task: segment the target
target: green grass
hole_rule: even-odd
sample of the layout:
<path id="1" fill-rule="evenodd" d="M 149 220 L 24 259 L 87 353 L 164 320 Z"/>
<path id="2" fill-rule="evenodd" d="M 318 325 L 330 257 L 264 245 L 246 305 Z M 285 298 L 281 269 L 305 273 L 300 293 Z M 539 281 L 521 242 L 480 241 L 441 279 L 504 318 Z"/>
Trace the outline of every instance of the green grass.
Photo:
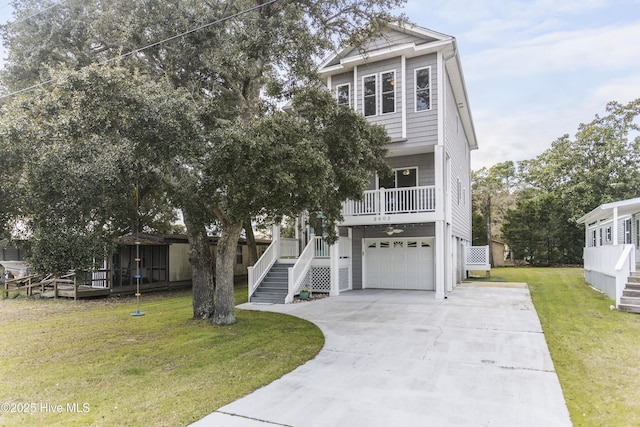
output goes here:
<path id="1" fill-rule="evenodd" d="M 578 268 L 505 268 L 492 270 L 491 275 L 494 280 L 528 282 L 536 310 L 539 316 L 557 373 L 561 384 L 574 426 L 640 426 L 640 315 L 609 310 L 613 301 L 589 287 L 583 278 L 583 270 Z"/>
<path id="2" fill-rule="evenodd" d="M 135 300 L 59 301 L 18 298 L 0 301 L 0 405 L 5 404 L 0 412 L 0 425 L 69 425 L 176 426 L 190 423 L 274 380 L 315 356 L 325 341 L 319 329 L 309 322 L 288 316 L 269 313 L 237 310 L 237 324 L 222 328 L 188 319 L 192 316 L 191 295 L 187 291 L 179 293 L 144 295 L 141 307 L 144 317 L 129 316 L 136 310 Z M 236 288 L 236 302 L 246 301 L 246 285 Z M 17 410 L 35 409 L 35 413 L 6 413 L 7 404 Z M 55 413 L 56 405 L 62 405 L 62 413 Z"/>

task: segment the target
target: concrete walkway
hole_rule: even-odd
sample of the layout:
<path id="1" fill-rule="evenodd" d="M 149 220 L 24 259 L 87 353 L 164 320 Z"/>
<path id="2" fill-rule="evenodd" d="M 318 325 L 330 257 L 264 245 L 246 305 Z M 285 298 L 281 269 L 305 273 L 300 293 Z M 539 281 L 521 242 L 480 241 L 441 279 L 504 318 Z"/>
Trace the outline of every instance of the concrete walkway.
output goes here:
<path id="1" fill-rule="evenodd" d="M 346 292 L 337 297 L 296 304 L 280 305 L 243 304 L 240 308 L 286 313 L 312 321 L 321 328 L 326 338 L 325 346 L 317 357 L 274 382 L 222 408 L 192 425 L 199 427 L 274 426 L 511 426 L 570 426 L 571 422 L 559 382 L 526 284 L 462 284 L 443 301 L 436 301 L 432 292 L 370 290 Z"/>

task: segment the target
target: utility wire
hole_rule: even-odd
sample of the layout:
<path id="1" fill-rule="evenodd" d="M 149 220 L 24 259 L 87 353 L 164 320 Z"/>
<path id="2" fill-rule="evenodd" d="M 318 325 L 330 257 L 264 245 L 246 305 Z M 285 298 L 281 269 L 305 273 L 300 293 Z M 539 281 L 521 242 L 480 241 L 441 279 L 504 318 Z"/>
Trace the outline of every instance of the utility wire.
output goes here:
<path id="1" fill-rule="evenodd" d="M 43 9 L 33 13 L 25 17 L 23 17 L 15 21 L 9 22 L 5 25 L 11 26 L 25 21 L 29 19 L 39 15 L 57 6 L 61 5 L 64 1 L 59 1 Z M 0 8 L 1 9 L 10 5 L 12 4 L 10 3 L 6 5 L 1 7 Z"/>
<path id="2" fill-rule="evenodd" d="M 159 41 L 117 56 L 102 62 L 98 63 L 99 66 L 107 64 L 138 53 L 145 50 L 185 36 L 187 35 L 226 21 L 265 7 L 279 1 L 277 0 L 270 0 L 269 2 L 252 7 L 222 18 L 189 30 Z M 48 84 L 54 82 L 54 78 L 50 79 L 10 93 L 2 96 L 0 96 L 0 100 L 14 96 L 21 93 L 29 91 Z M 56 3 L 58 4 L 48 7 L 51 8 L 61 3 Z M 30 16 L 35 16 L 35 14 Z"/>

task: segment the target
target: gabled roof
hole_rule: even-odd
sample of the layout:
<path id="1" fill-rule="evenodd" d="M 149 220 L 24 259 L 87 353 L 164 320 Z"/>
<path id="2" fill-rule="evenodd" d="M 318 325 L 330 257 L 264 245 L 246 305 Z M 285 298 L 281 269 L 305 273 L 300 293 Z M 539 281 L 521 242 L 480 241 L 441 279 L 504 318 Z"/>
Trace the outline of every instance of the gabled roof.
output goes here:
<path id="1" fill-rule="evenodd" d="M 603 204 L 594 209 L 577 220 L 578 223 L 585 224 L 590 224 L 599 221 L 611 219 L 613 218 L 613 212 L 616 207 L 618 211 L 618 216 L 628 215 L 640 212 L 640 198 L 634 198 L 625 200 Z"/>
<path id="2" fill-rule="evenodd" d="M 370 41 L 360 48 L 350 46 L 344 47 L 338 52 L 325 60 L 319 67 L 321 75 L 340 73 L 352 69 L 355 65 L 401 55 L 409 57 L 420 55 L 433 51 L 441 44 L 453 41 L 453 37 L 411 24 L 401 24 L 387 23 L 387 30 L 379 38 Z M 410 37 L 404 39 L 402 43 L 395 43 L 393 33 L 403 34 Z"/>
<path id="3" fill-rule="evenodd" d="M 388 23 L 387 28 L 380 37 L 367 43 L 362 48 L 345 47 L 325 60 L 320 66 L 318 71 L 321 77 L 326 78 L 332 75 L 348 72 L 352 70 L 357 66 L 394 57 L 403 56 L 409 58 L 437 52 L 441 52 L 446 70 L 452 85 L 454 96 L 468 140 L 469 148 L 473 150 L 478 148 L 476 135 L 472 117 L 470 110 L 467 92 L 455 37 L 447 35 L 412 24 L 402 24 Z"/>

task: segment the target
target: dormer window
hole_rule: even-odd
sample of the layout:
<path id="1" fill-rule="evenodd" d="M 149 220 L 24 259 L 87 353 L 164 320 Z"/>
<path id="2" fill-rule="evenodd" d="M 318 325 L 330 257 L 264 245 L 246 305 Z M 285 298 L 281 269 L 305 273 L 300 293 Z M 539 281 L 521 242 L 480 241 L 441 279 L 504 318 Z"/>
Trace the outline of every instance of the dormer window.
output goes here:
<path id="1" fill-rule="evenodd" d="M 373 116 L 377 115 L 377 106 L 376 79 L 376 75 L 372 75 L 363 77 L 363 100 L 364 116 Z"/>
<path id="2" fill-rule="evenodd" d="M 337 88 L 337 101 L 339 105 L 343 105 L 350 106 L 350 84 L 346 84 L 342 85 L 338 85 Z"/>
<path id="3" fill-rule="evenodd" d="M 425 111 L 431 109 L 431 98 L 430 83 L 431 79 L 430 66 L 425 68 L 417 69 L 415 71 L 415 111 Z"/>

